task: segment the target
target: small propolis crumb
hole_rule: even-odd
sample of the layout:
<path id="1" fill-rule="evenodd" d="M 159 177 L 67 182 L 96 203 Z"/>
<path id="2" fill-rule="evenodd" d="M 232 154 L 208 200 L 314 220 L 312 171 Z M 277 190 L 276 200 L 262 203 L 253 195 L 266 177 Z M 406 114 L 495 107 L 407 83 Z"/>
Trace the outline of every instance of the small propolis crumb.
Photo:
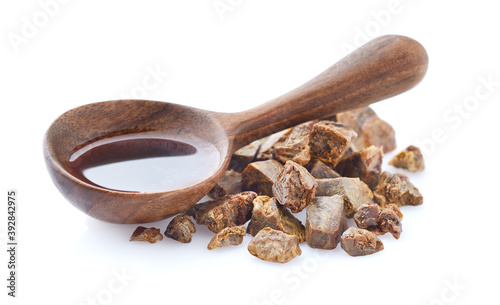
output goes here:
<path id="1" fill-rule="evenodd" d="M 222 198 L 201 203 L 194 206 L 187 211 L 187 214 L 193 216 L 197 224 L 206 225 L 212 232 L 217 233 L 227 227 L 237 226 L 245 224 L 251 217 L 252 213 L 253 205 L 252 201 L 257 197 L 257 194 L 253 192 L 244 192 L 232 195 L 227 195 Z"/>
<path id="2" fill-rule="evenodd" d="M 223 247 L 231 245 L 237 245 L 242 244 L 243 238 L 246 234 L 246 230 L 244 226 L 237 226 L 233 227 L 229 227 L 225 228 L 221 231 L 216 234 L 209 243 L 207 247 L 208 250 L 212 250 L 218 247 Z"/>
<path id="3" fill-rule="evenodd" d="M 369 255 L 380 251 L 384 249 L 382 241 L 373 233 L 367 230 L 351 227 L 342 234 L 341 239 L 341 247 L 351 256 L 360 256 Z"/>
<path id="4" fill-rule="evenodd" d="M 344 199 L 339 195 L 328 197 L 316 197 L 313 204 L 310 205 L 306 208 L 307 214 L 305 229 L 306 237 L 306 241 L 309 246 L 313 248 L 324 249 L 334 249 L 337 245 L 343 232 L 348 228 L 347 219 L 344 210 Z"/>
<path id="5" fill-rule="evenodd" d="M 401 221 L 403 216 L 399 209 L 396 205 L 391 204 L 381 207 L 378 204 L 363 204 L 354 215 L 354 220 L 359 229 L 366 229 L 378 235 L 382 235 L 388 232 L 392 234 L 394 238 L 399 239 L 402 231 L 402 226 Z"/>
<path id="6" fill-rule="evenodd" d="M 300 242 L 305 241 L 305 227 L 287 208 L 280 204 L 278 204 L 276 199 L 265 196 L 256 197 L 253 202 L 254 205 L 251 219 L 248 225 L 247 232 L 255 237 L 257 233 L 264 228 L 268 227 L 274 229 L 282 231 L 285 233 L 298 236 Z"/>
<path id="7" fill-rule="evenodd" d="M 334 169 L 343 177 L 359 177 L 361 181 L 368 185 L 371 190 L 374 190 L 380 182 L 382 167 L 383 153 L 381 149 L 373 145 L 358 152 L 355 152 L 340 161 Z"/>
<path id="8" fill-rule="evenodd" d="M 254 160 L 261 147 L 261 141 L 257 140 L 237 150 L 232 156 L 230 163 L 228 167 L 229 170 L 233 170 L 240 173 L 246 168 L 246 166 Z"/>
<path id="9" fill-rule="evenodd" d="M 295 235 L 290 235 L 278 230 L 276 230 L 269 228 L 264 228 L 252 239 L 248 245 L 248 251 L 253 255 L 263 260 L 274 262 L 285 263 L 291 260 L 295 257 L 301 255 L 302 251 L 299 245 L 299 238 Z"/>
<path id="10" fill-rule="evenodd" d="M 273 194 L 279 203 L 289 208 L 293 213 L 297 213 L 301 211 L 313 201 L 316 192 L 317 184 L 316 179 L 301 165 L 293 161 L 287 161 L 272 187 Z"/>
<path id="11" fill-rule="evenodd" d="M 343 178 L 323 179 L 317 179 L 318 185 L 316 193 L 316 196 L 328 196 L 341 195 L 344 200 L 344 211 L 347 217 L 351 218 L 357 210 L 362 204 L 372 202 L 373 194 L 367 185 L 358 178 L 349 178 L 341 177 Z"/>
<path id="12" fill-rule="evenodd" d="M 348 148 L 351 141 L 358 136 L 354 130 L 347 126 L 329 121 L 320 121 L 313 126 L 310 136 L 309 144 L 312 157 L 331 165 L 334 167 Z"/>
<path id="13" fill-rule="evenodd" d="M 184 214 L 180 214 L 173 218 L 168 225 L 164 234 L 168 237 L 183 243 L 190 243 L 192 239 L 192 233 L 196 233 L 196 228 L 189 215 Z"/>
<path id="14" fill-rule="evenodd" d="M 423 155 L 418 147 L 411 145 L 404 150 L 395 156 L 390 160 L 389 164 L 395 166 L 393 167 L 401 168 L 405 169 L 411 172 L 416 172 L 423 171 L 425 167 Z"/>
<path id="15" fill-rule="evenodd" d="M 155 227 L 147 228 L 142 226 L 138 226 L 132 234 L 130 238 L 130 241 L 146 241 L 150 243 L 157 243 L 155 242 L 160 241 L 163 239 L 163 235 L 161 233 L 160 229 L 154 228 Z"/>
<path id="16" fill-rule="evenodd" d="M 245 190 L 253 191 L 260 195 L 273 196 L 272 191 L 272 187 L 282 169 L 283 165 L 275 160 L 267 160 L 265 161 L 259 161 L 250 163 L 244 170 L 242 173 L 242 188 Z"/>
<path id="17" fill-rule="evenodd" d="M 354 129 L 354 130 L 359 136 L 351 142 L 356 150 L 360 150 L 373 145 L 382 148 L 384 153 L 390 152 L 396 149 L 395 132 L 391 125 L 379 118 L 375 112 L 369 107 L 365 107 L 337 114 L 337 122 L 348 126 Z"/>
<path id="18" fill-rule="evenodd" d="M 227 170 L 220 179 L 214 187 L 208 194 L 208 196 L 214 199 L 218 199 L 230 194 L 236 194 L 242 192 L 241 181 L 243 176 L 239 172 L 232 170 Z"/>
<path id="19" fill-rule="evenodd" d="M 296 126 L 282 136 L 273 146 L 273 158 L 279 161 L 283 164 L 290 160 L 304 166 L 310 161 L 311 157 L 310 153 L 309 140 L 312 127 L 317 121 L 310 121 Z"/>
<path id="20" fill-rule="evenodd" d="M 338 178 L 342 176 L 334 170 L 323 162 L 318 160 L 313 161 L 315 162 L 311 162 L 310 170 L 309 171 L 314 178 L 319 179 Z"/>
<path id="21" fill-rule="evenodd" d="M 414 206 L 423 204 L 423 197 L 417 188 L 411 183 L 406 175 L 398 173 L 394 174 L 387 172 L 382 172 L 381 181 L 373 193 L 374 198 L 377 203 L 382 206 L 389 204 L 394 204 L 399 207 L 401 206 L 412 205 Z"/>

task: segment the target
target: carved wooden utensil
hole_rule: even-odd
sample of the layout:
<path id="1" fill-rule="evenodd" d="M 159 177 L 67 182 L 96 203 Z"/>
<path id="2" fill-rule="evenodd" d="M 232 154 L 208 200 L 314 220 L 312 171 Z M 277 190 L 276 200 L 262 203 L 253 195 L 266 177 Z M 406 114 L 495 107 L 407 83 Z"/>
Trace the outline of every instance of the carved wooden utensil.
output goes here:
<path id="1" fill-rule="evenodd" d="M 44 142 L 44 153 L 47 167 L 53 181 L 64 196 L 75 206 L 89 215 L 104 221 L 115 223 L 141 223 L 157 221 L 176 214 L 190 207 L 211 190 L 228 166 L 231 156 L 235 150 L 255 140 L 304 122 L 364 106 L 401 93 L 415 86 L 423 77 L 427 69 L 428 60 L 426 52 L 418 42 L 404 36 L 382 36 L 364 45 L 307 83 L 288 93 L 258 107 L 242 112 L 229 114 L 212 112 L 169 103 L 143 100 L 118 100 L 85 105 L 66 112 L 51 125 L 46 134 Z M 168 134 L 179 138 L 194 137 L 210 143 L 217 148 L 220 158 L 209 178 L 193 185 L 170 191 L 142 193 L 114 190 L 96 185 L 75 170 L 70 159 L 75 152 L 103 140 L 120 135 L 131 135 Z M 142 147 L 138 145 L 124 145 L 115 151 L 118 155 L 126 153 L 128 149 Z"/>

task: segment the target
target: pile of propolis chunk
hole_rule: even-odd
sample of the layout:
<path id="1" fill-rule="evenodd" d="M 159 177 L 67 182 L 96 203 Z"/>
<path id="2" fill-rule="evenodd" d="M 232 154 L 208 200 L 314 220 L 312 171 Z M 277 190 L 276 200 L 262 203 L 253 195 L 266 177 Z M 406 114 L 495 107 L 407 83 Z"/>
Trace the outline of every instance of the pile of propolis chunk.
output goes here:
<path id="1" fill-rule="evenodd" d="M 382 172 L 383 154 L 396 149 L 394 130 L 389 124 L 379 118 L 371 108 L 366 107 L 336 115 L 327 119 L 311 121 L 250 144 L 237 151 L 233 156 L 228 170 L 209 194 L 212 200 L 197 204 L 188 210 L 172 219 L 165 232 L 165 236 L 188 244 L 196 230 L 193 220 L 198 224 L 206 226 L 216 234 L 208 244 L 209 250 L 219 247 L 241 244 L 246 233 L 253 236 L 248 245 L 248 252 L 262 260 L 285 263 L 302 253 L 299 243 L 306 242 L 311 248 L 334 249 L 339 244 L 349 255 L 356 256 L 372 254 L 383 250 L 383 242 L 376 236 L 389 233 L 398 240 L 402 231 L 401 223 L 403 216 L 399 208 L 408 205 L 422 205 L 423 197 L 405 174 Z M 422 155 L 418 147 L 410 146 L 392 159 L 388 164 L 414 172 L 421 171 L 425 168 Z M 154 242 L 163 238 L 159 229 L 138 227 L 130 239 Z M 305 226 L 294 214 L 306 210 Z M 353 218 L 357 227 L 348 227 L 347 218 Z"/>

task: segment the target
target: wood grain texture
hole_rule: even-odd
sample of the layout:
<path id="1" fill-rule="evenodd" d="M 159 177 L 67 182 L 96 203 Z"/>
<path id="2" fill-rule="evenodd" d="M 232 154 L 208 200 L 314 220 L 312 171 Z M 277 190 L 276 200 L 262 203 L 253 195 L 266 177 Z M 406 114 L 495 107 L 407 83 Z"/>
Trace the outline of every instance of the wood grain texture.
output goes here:
<path id="1" fill-rule="evenodd" d="M 427 68 L 427 54 L 419 43 L 409 38 L 400 36 L 383 36 L 368 43 L 302 86 L 261 106 L 236 114 L 222 114 L 168 103 L 140 100 L 123 100 L 103 102 L 86 105 L 70 110 L 59 117 L 49 128 L 44 139 L 44 154 L 47 167 L 53 181 L 64 196 L 77 208 L 95 218 L 114 223 L 142 223 L 160 220 L 176 214 L 190 207 L 211 190 L 228 166 L 232 153 L 237 149 L 257 139 L 309 120 L 316 119 L 363 106 L 395 95 L 414 87 L 423 77 Z M 172 191 L 144 193 L 113 190 L 95 185 L 75 174 L 70 161 L 71 155 L 81 148 L 100 140 L 120 135 L 138 133 L 171 135 L 175 138 L 195 137 L 213 144 L 220 153 L 220 160 L 216 171 L 206 180 L 191 186 Z"/>

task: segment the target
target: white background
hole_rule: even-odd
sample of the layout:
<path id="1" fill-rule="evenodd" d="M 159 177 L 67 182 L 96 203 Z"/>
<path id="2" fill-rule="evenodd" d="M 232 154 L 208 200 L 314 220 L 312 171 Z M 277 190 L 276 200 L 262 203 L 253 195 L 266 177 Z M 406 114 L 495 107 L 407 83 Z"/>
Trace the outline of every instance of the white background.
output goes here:
<path id="1" fill-rule="evenodd" d="M 280 1 L 221 0 L 234 6 L 219 17 L 212 0 L 196 1 L 82 1 L 74 0 L 58 6 L 45 21 L 39 1 L 1 1 L 0 5 L 1 171 L 1 192 L 14 187 L 19 191 L 19 217 L 18 296 L 16 300 L 6 297 L 7 256 L 3 246 L 0 252 L 2 304 L 93 304 L 127 304 L 217 303 L 222 304 L 371 304 L 498 304 L 498 216 L 500 212 L 498 192 L 498 128 L 500 77 L 499 10 L 489 1 L 372 0 L 360 1 Z M 386 250 L 371 256 L 352 258 L 338 248 L 332 251 L 313 250 L 303 244 L 303 255 L 284 265 L 265 262 L 251 256 L 245 248 L 251 237 L 246 237 L 243 245 L 207 251 L 205 247 L 213 234 L 199 225 L 192 244 L 181 244 L 170 239 L 154 244 L 127 241 L 135 225 L 114 225 L 91 219 L 66 202 L 48 177 L 42 154 L 42 138 L 50 123 L 67 110 L 87 103 L 124 98 L 137 93 L 149 67 L 167 72 L 154 89 L 145 91 L 143 98 L 178 103 L 215 111 L 235 112 L 248 109 L 282 94 L 315 76 L 345 55 L 342 46 L 385 34 L 402 34 L 418 40 L 428 51 L 430 62 L 427 75 L 421 84 L 409 92 L 374 105 L 376 112 L 397 130 L 398 151 L 410 144 L 425 144 L 426 171 L 409 177 L 425 196 L 421 207 L 404 207 L 403 235 L 396 241 L 389 235 L 381 236 Z M 17 46 L 10 41 L 35 17 L 39 18 L 36 32 Z M 6 241 L 6 203 L 2 203 L 0 231 L 3 245 Z M 489 91 L 482 87 L 481 78 L 498 82 Z M 152 224 L 164 231 L 168 220 Z M 431 138 L 435 132 L 442 133 L 438 144 Z M 468 108 L 459 115 L 457 108 L 465 103 Z M 117 278 L 118 273 L 127 275 L 125 280 Z"/>

